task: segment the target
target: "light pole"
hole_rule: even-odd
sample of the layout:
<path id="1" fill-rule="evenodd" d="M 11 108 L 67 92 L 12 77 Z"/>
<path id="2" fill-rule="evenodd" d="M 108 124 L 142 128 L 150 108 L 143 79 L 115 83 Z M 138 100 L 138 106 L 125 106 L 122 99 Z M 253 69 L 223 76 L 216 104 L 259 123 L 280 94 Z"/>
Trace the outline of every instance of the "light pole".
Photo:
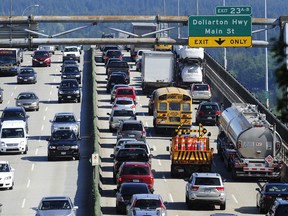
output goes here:
<path id="1" fill-rule="evenodd" d="M 180 0 L 178 0 L 178 6 L 177 9 L 178 7 L 177 13 L 179 18 L 180 12 Z M 178 38 L 180 38 L 180 23 L 178 23 Z"/>
<path id="2" fill-rule="evenodd" d="M 35 7 L 39 7 L 39 5 L 38 4 L 34 4 L 34 5 L 27 6 L 23 11 L 22 16 L 24 16 L 25 12 L 30 8 Z"/>
<path id="3" fill-rule="evenodd" d="M 224 69 L 227 70 L 227 51 L 225 47 L 224 50 Z M 225 6 L 226 5 L 225 0 L 223 0 L 223 6 Z"/>
<path id="4" fill-rule="evenodd" d="M 266 46 L 265 51 L 265 94 L 266 102 L 266 106 L 269 110 L 269 92 L 268 75 L 269 75 L 268 70 L 268 49 Z M 263 0 L 265 1 L 265 19 L 267 19 L 267 0 Z M 267 30 L 267 24 L 265 27 L 265 41 L 269 40 L 268 39 Z"/>

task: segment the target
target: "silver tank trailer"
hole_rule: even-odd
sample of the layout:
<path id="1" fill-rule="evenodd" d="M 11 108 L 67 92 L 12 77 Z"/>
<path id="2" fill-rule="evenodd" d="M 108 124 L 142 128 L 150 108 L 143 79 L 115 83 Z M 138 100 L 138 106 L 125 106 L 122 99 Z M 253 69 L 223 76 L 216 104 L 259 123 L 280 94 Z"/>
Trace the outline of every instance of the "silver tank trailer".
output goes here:
<path id="1" fill-rule="evenodd" d="M 280 135 L 276 131 L 274 132 L 272 127 L 266 119 L 265 115 L 260 113 L 255 105 L 249 104 L 237 103 L 233 103 L 232 106 L 224 110 L 219 118 L 219 122 L 220 130 L 224 131 L 226 135 L 235 147 L 242 157 L 246 158 L 255 159 L 262 159 L 269 155 L 273 156 L 277 154 L 280 149 L 281 143 L 282 141 Z M 273 142 L 274 136 L 276 140 Z M 275 154 L 272 153 L 275 149 Z M 272 147 L 276 144 L 275 148 Z"/>

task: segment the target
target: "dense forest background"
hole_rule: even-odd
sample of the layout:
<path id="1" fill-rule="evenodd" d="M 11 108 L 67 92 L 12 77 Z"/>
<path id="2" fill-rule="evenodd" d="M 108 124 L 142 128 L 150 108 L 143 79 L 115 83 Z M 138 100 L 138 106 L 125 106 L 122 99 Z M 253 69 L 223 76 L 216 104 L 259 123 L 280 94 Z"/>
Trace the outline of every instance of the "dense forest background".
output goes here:
<path id="1" fill-rule="evenodd" d="M 252 7 L 252 17 L 264 18 L 265 14 L 265 1 L 267 8 L 267 18 L 273 18 L 288 15 L 288 5 L 286 0 L 203 0 L 80 0 L 1 0 L 0 9 L 0 16 L 9 16 L 10 12 L 14 16 L 28 15 L 64 16 L 75 15 L 83 16 L 116 15 L 158 15 L 177 16 L 179 11 L 179 16 L 200 15 L 215 15 L 215 10 L 216 6 L 223 6 L 224 2 L 226 6 L 246 6 L 248 5 Z M 265 99 L 265 48 L 227 48 L 227 68 L 235 77 L 264 103 Z M 109 33 L 113 33 L 106 27 L 111 26 L 129 31 L 130 27 L 129 23 L 121 24 L 117 23 L 107 24 L 104 23 L 82 30 L 64 36 L 67 37 L 101 37 L 102 32 Z M 277 91 L 277 85 L 275 81 L 274 71 L 277 66 L 275 62 L 274 54 L 269 50 L 269 92 L 270 108 L 274 109 L 276 106 L 276 99 L 281 93 Z M 54 24 L 40 24 L 40 31 L 46 34 L 54 34 L 83 25 L 71 23 L 72 24 L 52 23 Z M 205 50 L 209 53 L 223 65 L 223 49 L 216 49 L 208 48 Z M 268 31 L 268 40 L 271 41 L 279 38 L 281 30 L 277 27 Z M 263 32 L 252 35 L 253 40 L 264 40 L 265 36 Z M 187 37 L 188 33 L 187 26 L 181 26 L 181 37 Z M 177 37 L 177 28 L 169 32 L 170 37 Z M 265 28 L 262 26 L 253 26 L 253 30 Z M 35 4 L 39 5 L 39 7 L 28 7 Z"/>

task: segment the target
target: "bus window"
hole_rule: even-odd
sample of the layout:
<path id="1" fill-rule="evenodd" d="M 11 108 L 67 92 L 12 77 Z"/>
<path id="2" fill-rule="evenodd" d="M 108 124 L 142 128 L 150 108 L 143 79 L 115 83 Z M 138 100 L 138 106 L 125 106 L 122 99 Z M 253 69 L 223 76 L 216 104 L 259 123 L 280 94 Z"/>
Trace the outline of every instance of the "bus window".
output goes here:
<path id="1" fill-rule="evenodd" d="M 182 105 L 182 110 L 185 111 L 190 111 L 191 110 L 190 105 L 191 104 L 185 103 L 183 104 Z"/>
<path id="2" fill-rule="evenodd" d="M 167 103 L 165 103 L 161 102 L 159 105 L 159 111 L 167 111 Z"/>
<path id="3" fill-rule="evenodd" d="M 169 105 L 169 110 L 178 111 L 180 111 L 180 103 L 178 102 L 170 102 Z"/>

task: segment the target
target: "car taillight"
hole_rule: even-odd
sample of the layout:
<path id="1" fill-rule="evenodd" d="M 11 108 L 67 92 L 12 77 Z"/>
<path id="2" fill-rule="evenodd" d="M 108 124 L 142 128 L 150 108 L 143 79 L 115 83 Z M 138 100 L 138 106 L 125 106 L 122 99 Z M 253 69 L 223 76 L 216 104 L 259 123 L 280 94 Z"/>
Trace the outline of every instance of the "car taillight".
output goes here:
<path id="1" fill-rule="evenodd" d="M 118 183 L 120 183 L 121 184 L 123 180 L 122 177 L 119 177 L 118 179 Z"/>
<path id="2" fill-rule="evenodd" d="M 199 186 L 192 186 L 191 189 L 193 191 L 197 191 L 199 188 Z"/>
<path id="3" fill-rule="evenodd" d="M 222 113 L 220 111 L 216 111 L 215 113 L 216 115 L 220 115 Z"/>
<path id="4" fill-rule="evenodd" d="M 149 183 L 153 183 L 154 179 L 155 178 L 151 177 L 149 179 Z"/>
<path id="5" fill-rule="evenodd" d="M 133 109 L 137 107 L 135 105 L 131 105 L 132 110 Z"/>
<path id="6" fill-rule="evenodd" d="M 135 199 L 131 206 L 131 207 L 135 207 L 136 203 L 137 203 L 137 199 Z"/>
<path id="7" fill-rule="evenodd" d="M 123 197 L 121 196 L 122 197 L 118 197 L 118 201 L 123 202 L 125 201 Z"/>
<path id="8" fill-rule="evenodd" d="M 115 103 L 115 105 L 113 105 L 113 108 L 117 108 L 118 107 Z"/>
<path id="9" fill-rule="evenodd" d="M 217 187 L 215 188 L 219 191 L 224 191 L 224 187 Z"/>
<path id="10" fill-rule="evenodd" d="M 142 130 L 141 134 L 144 135 L 146 135 L 146 131 L 144 130 Z"/>
<path id="11" fill-rule="evenodd" d="M 128 75 L 130 75 L 130 70 L 128 70 Z"/>
<path id="12" fill-rule="evenodd" d="M 200 115 L 204 115 L 204 112 L 203 111 L 199 111 L 198 114 Z"/>

